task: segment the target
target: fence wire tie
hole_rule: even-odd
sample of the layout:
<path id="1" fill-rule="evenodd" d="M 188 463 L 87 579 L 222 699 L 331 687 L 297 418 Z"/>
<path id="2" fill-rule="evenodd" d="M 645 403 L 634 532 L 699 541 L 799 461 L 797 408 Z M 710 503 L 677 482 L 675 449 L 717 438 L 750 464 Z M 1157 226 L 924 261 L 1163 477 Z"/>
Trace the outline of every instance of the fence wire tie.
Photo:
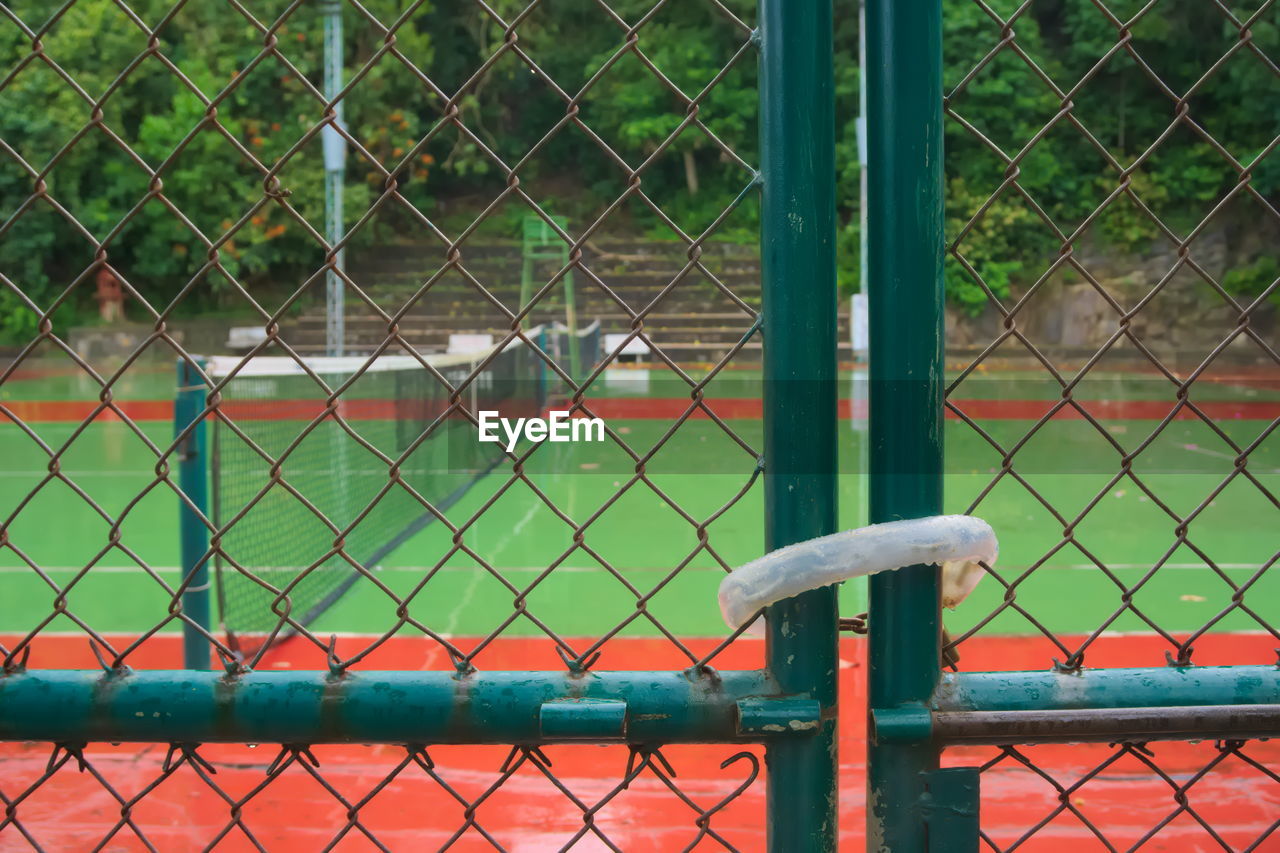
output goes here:
<path id="1" fill-rule="evenodd" d="M 93 654 L 100 666 L 107 675 L 113 677 L 124 677 L 131 674 L 131 669 L 121 659 L 117 658 L 113 664 L 109 665 L 106 661 L 99 647 L 98 641 L 93 638 L 89 638 L 88 643 Z"/>
<path id="2" fill-rule="evenodd" d="M 45 776 L 49 776 L 54 773 L 60 757 L 64 751 L 69 758 L 75 758 L 77 765 L 78 771 L 82 773 L 88 769 L 87 761 L 83 754 L 83 750 L 87 744 L 82 742 L 62 742 L 55 743 L 46 766 Z"/>
<path id="3" fill-rule="evenodd" d="M 28 662 L 31 652 L 32 646 L 29 644 L 23 647 L 19 657 L 16 661 L 11 654 L 6 656 L 3 667 L 3 671 L 5 675 L 10 675 L 22 673 L 26 671 Z M 1280 654 L 1280 650 L 1276 651 Z"/>
<path id="4" fill-rule="evenodd" d="M 555 648 L 558 655 L 573 675 L 582 675 L 587 673 L 592 665 L 596 663 L 603 652 L 597 651 L 586 657 L 585 659 L 581 657 L 571 658 L 558 644 Z"/>
<path id="5" fill-rule="evenodd" d="M 683 671 L 685 675 L 692 680 L 708 679 L 714 685 L 718 685 L 723 681 L 717 669 L 709 664 L 700 662 Z"/>
<path id="6" fill-rule="evenodd" d="M 321 764 L 311 751 L 310 745 L 305 744 L 281 744 L 281 750 L 265 771 L 267 776 L 275 775 L 280 772 L 290 763 L 296 760 L 318 768 Z"/>
<path id="7" fill-rule="evenodd" d="M 198 765 L 212 775 L 216 775 L 218 771 L 214 765 L 198 754 L 200 744 L 181 742 L 169 744 L 166 755 L 162 763 L 162 772 L 166 774 L 171 773 L 185 762 Z M 175 752 L 178 756 L 176 761 L 173 760 Z"/>
<path id="8" fill-rule="evenodd" d="M 252 671 L 250 667 L 246 665 L 243 653 L 237 649 L 228 651 L 223 649 L 220 643 L 214 647 L 225 672 L 224 680 L 231 681 Z"/>
<path id="9" fill-rule="evenodd" d="M 430 772 L 435 769 L 435 762 L 430 756 L 427 747 L 422 744 L 406 744 L 405 748 L 411 760 L 425 771 Z"/>
<path id="10" fill-rule="evenodd" d="M 1084 654 L 1081 653 L 1067 658 L 1065 662 L 1060 661 L 1055 657 L 1051 658 L 1053 664 L 1052 668 L 1055 673 L 1067 675 L 1078 675 L 1083 668 L 1084 662 Z"/>
<path id="11" fill-rule="evenodd" d="M 349 664 L 343 661 L 336 652 L 337 638 L 337 634 L 331 634 L 326 649 L 326 658 L 330 679 L 341 679 L 346 676 Z"/>

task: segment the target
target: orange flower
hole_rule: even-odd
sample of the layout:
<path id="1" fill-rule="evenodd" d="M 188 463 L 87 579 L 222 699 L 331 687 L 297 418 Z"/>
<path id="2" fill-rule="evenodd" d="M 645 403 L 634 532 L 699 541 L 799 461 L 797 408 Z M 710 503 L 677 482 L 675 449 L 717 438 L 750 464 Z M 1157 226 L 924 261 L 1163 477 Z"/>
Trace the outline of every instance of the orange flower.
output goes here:
<path id="1" fill-rule="evenodd" d="M 260 226 L 265 223 L 265 218 L 260 215 L 256 215 L 251 218 L 251 224 Z"/>
<path id="2" fill-rule="evenodd" d="M 266 239 L 273 239 L 283 234 L 286 230 L 286 226 L 284 224 L 280 224 L 268 229 L 265 233 Z"/>
<path id="3" fill-rule="evenodd" d="M 261 147 L 265 142 L 263 138 L 259 136 L 254 136 L 251 141 L 253 145 L 257 147 Z"/>
<path id="4" fill-rule="evenodd" d="M 188 248 L 183 244 L 173 244 L 172 250 L 175 255 L 181 256 L 185 256 L 188 252 Z"/>
<path id="5" fill-rule="evenodd" d="M 398 111 L 394 111 L 388 117 L 390 121 L 394 123 L 402 121 L 402 113 Z"/>
<path id="6" fill-rule="evenodd" d="M 400 147 L 395 147 L 392 152 L 393 156 L 397 157 L 403 155 L 403 149 Z"/>
<path id="7" fill-rule="evenodd" d="M 271 130 L 277 132 L 281 130 L 281 124 L 278 122 L 273 122 L 271 125 Z"/>
<path id="8" fill-rule="evenodd" d="M 429 154 L 422 154 L 419 159 L 422 163 L 429 165 L 435 163 L 433 156 Z"/>

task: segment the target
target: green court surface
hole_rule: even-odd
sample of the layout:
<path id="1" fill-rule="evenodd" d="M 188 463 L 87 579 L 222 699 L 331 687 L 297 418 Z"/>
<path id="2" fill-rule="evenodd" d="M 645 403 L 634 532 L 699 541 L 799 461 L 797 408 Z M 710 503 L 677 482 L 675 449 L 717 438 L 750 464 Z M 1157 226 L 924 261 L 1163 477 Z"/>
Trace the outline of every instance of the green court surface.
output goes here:
<path id="1" fill-rule="evenodd" d="M 671 633 L 684 636 L 725 635 L 714 596 L 724 570 L 762 553 L 762 484 L 753 477 L 756 459 L 709 420 L 690 420 L 664 441 L 670 417 L 610 419 L 608 424 L 640 454 L 660 445 L 637 481 L 634 462 L 613 444 L 543 445 L 531 456 L 527 477 L 572 523 L 559 518 L 528 485 L 501 468 L 477 481 L 446 514 L 474 556 L 454 548 L 452 531 L 434 522 L 383 560 L 375 575 L 392 594 L 408 598 L 411 618 L 446 636 L 483 636 L 499 629 L 513 614 L 518 589 L 533 619 L 521 615 L 503 629 L 504 636 L 540 635 L 545 627 L 563 636 L 599 636 L 635 614 L 638 602 Z M 1151 494 L 1129 478 L 1115 479 L 1122 454 L 1142 444 L 1160 422 L 1149 417 L 1107 419 L 1104 426 L 1119 452 L 1086 420 L 1053 419 L 1018 448 L 1012 467 L 1025 483 L 1001 472 L 1001 453 L 959 419 L 947 420 L 946 510 L 973 513 L 991 522 L 1002 544 L 997 568 L 1018 607 L 1054 632 L 1149 631 L 1152 623 L 1172 633 L 1198 630 L 1238 597 L 1243 604 L 1214 625 L 1215 630 L 1258 630 L 1248 608 L 1273 618 L 1280 595 L 1280 572 L 1266 571 L 1280 547 L 1274 494 L 1280 490 L 1280 442 L 1270 435 L 1274 414 L 1221 421 L 1222 432 L 1245 448 L 1266 436 L 1248 456 L 1247 477 L 1235 472 L 1234 450 L 1199 420 L 1175 420 L 1133 460 L 1132 471 Z M 0 522 L 8 518 L 7 543 L 0 550 L 0 633 L 33 630 L 59 609 L 57 586 L 65 589 L 65 609 L 102 632 L 137 632 L 162 619 L 178 580 L 177 500 L 169 484 L 157 481 L 155 452 L 124 422 L 99 420 L 84 428 L 74 420 L 32 421 L 26 426 L 59 455 L 59 469 L 74 486 L 49 477 L 49 456 L 23 429 L 0 417 Z M 395 623 L 398 602 L 363 579 L 313 625 L 317 633 L 378 633 Z M 846 419 L 841 430 L 840 513 L 844 528 L 864 523 L 861 433 Z M 35 376 L 5 384 L 0 401 L 96 399 L 95 385 L 63 376 Z M 974 400 L 1052 401 L 1060 389 L 1041 380 L 974 377 L 957 397 Z M 1117 375 L 1099 383 L 1110 400 L 1173 400 L 1166 379 Z M 981 621 L 1006 598 L 1006 588 L 990 577 L 946 623 L 956 633 Z M 1033 419 L 1004 416 L 980 420 L 989 437 L 1009 451 L 1032 429 Z M 156 371 L 119 388 L 119 399 L 166 400 L 171 394 L 171 373 Z M 1272 388 L 1207 384 L 1201 400 L 1277 400 Z M 715 380 L 713 397 L 740 399 L 758 391 L 758 377 L 744 371 Z M 989 634 L 1019 634 L 1036 630 L 1028 618 L 1009 607 L 982 629 Z M 750 448 L 761 447 L 761 421 L 753 416 L 725 420 Z M 138 424 L 147 440 L 162 450 L 172 441 L 172 423 L 148 419 Z M 630 620 L 621 636 L 656 636 L 659 627 L 645 617 Z M 846 615 L 862 610 L 861 585 L 849 583 L 843 594 Z M 1063 545 L 1064 528 L 1027 486 L 1061 513 L 1075 542 Z M 669 380 L 647 391 L 654 398 L 678 399 Z M 42 631 L 79 630 L 66 616 L 57 616 Z M 1188 516 L 1187 542 L 1176 546 L 1178 525 Z M 577 548 L 573 524 L 585 525 Z"/>

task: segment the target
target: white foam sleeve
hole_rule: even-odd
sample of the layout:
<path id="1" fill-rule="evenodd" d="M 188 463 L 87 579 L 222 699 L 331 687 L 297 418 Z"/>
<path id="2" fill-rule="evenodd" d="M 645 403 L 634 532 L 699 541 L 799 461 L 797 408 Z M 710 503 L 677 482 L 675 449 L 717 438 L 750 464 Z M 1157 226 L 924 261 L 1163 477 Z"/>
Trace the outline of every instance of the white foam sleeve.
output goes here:
<path id="1" fill-rule="evenodd" d="M 952 515 L 883 523 L 826 536 L 778 549 L 729 573 L 720 585 L 718 598 L 722 615 L 730 628 L 736 628 L 763 607 L 813 589 L 857 577 L 917 564 L 939 564 L 943 570 L 942 604 L 952 608 L 965 598 L 985 573 L 980 564 L 993 565 L 999 552 L 995 533 L 987 522 L 970 516 Z"/>

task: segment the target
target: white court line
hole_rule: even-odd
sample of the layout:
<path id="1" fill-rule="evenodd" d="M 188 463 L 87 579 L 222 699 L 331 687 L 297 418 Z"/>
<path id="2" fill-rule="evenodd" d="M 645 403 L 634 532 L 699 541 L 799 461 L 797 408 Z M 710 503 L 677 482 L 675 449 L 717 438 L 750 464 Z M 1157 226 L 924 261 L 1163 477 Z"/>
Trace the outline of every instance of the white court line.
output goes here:
<path id="1" fill-rule="evenodd" d="M 115 477 L 130 476 L 142 479 L 153 480 L 158 479 L 153 471 L 143 471 L 136 468 L 95 470 L 78 470 L 73 468 L 61 467 L 60 474 L 73 479 L 88 477 Z M 38 476 L 43 477 L 49 474 L 48 467 L 36 469 L 24 469 L 0 470 L 0 477 Z"/>
<path id="2" fill-rule="evenodd" d="M 157 478 L 154 472 L 137 468 L 83 470 L 64 466 L 59 469 L 62 475 L 73 478 L 82 477 L 111 477 L 130 476 L 152 480 Z M 47 467 L 28 469 L 0 469 L 0 477 L 35 476 L 47 476 L 49 472 Z M 332 475 L 332 468 L 303 468 L 286 464 L 285 475 Z M 363 469 L 351 470 L 346 473 L 351 476 L 388 479 L 388 469 Z M 451 469 L 441 468 L 427 471 L 414 471 L 409 473 L 418 474 L 427 474 L 439 472 L 451 473 Z M 262 469 L 256 479 L 265 482 L 268 478 L 266 464 L 262 462 Z"/>
<path id="3" fill-rule="evenodd" d="M 484 573 L 479 571 L 473 571 L 471 579 L 457 604 L 450 609 L 449 620 L 440 633 L 446 637 L 453 636 L 462 612 L 471 602 L 475 596 L 475 592 Z"/>
<path id="4" fill-rule="evenodd" d="M 1188 452 L 1198 453 L 1203 455 L 1234 462 L 1236 456 L 1232 454 L 1201 447 L 1195 444 L 1183 444 L 1180 448 Z M 1273 468 L 1267 469 L 1263 468 L 1260 473 L 1280 473 L 1280 468 Z"/>
<path id="5" fill-rule="evenodd" d="M 541 504 L 537 501 L 533 501 L 526 512 L 516 523 L 507 534 L 497 542 L 495 548 L 492 552 L 492 556 L 495 557 L 503 552 L 515 538 L 528 524 L 536 514 Z M 517 572 L 521 569 L 512 569 Z M 493 562 L 492 557 L 488 562 Z"/>
<path id="6" fill-rule="evenodd" d="M 123 566 L 98 566 L 91 568 L 92 572 L 108 574 L 145 574 L 141 567 Z M 430 570 L 430 566 L 393 566 L 376 568 L 372 571 L 381 572 L 425 573 Z M 607 571 L 602 566 L 570 566 L 564 565 L 556 568 L 557 572 L 578 573 Z M 494 567 L 503 572 L 539 573 L 546 571 L 546 567 L 504 567 Z M 0 574 L 13 574 L 34 573 L 28 566 L 0 566 Z M 41 567 L 42 571 L 49 573 L 74 573 L 82 571 L 84 567 Z M 437 570 L 447 572 L 472 572 L 483 569 L 478 566 L 447 566 Z M 671 567 L 645 566 L 622 569 L 626 571 L 654 571 L 669 572 Z M 151 567 L 156 574 L 179 574 L 182 570 L 176 567 Z M 722 568 L 716 567 L 688 567 L 684 571 L 712 571 L 723 573 Z M 291 567 L 267 567 L 272 571 L 286 570 Z M 293 569 L 301 570 L 300 566 Z"/>
<path id="7" fill-rule="evenodd" d="M 1194 452 L 1213 457 L 1232 461 L 1236 458 L 1234 455 L 1201 447 L 1194 444 L 1183 444 L 1182 449 L 1190 452 Z"/>
<path id="8" fill-rule="evenodd" d="M 89 570 L 96 573 L 115 574 L 145 573 L 140 567 L 118 566 L 98 566 Z M 1210 568 L 1205 562 L 1192 563 L 1166 563 L 1161 566 L 1161 570 L 1205 570 Z M 1090 562 L 1064 565 L 1050 564 L 1043 568 L 1059 570 L 1096 571 L 1098 567 Z M 374 569 L 378 572 L 424 573 L 431 568 L 426 566 L 393 566 Z M 601 566 L 573 566 L 563 565 L 556 568 L 556 572 L 578 573 L 608 571 Z M 1103 563 L 1107 568 L 1121 570 L 1146 570 L 1153 566 L 1149 563 Z M 1218 569 L 1231 570 L 1256 570 L 1262 566 L 1258 563 L 1216 563 Z M 496 567 L 500 572 L 537 573 L 546 571 L 546 567 L 503 567 Z M 33 574 L 32 569 L 24 566 L 0 566 L 0 574 Z M 480 566 L 446 566 L 438 570 L 446 572 L 469 572 L 484 571 Z M 82 567 L 40 567 L 46 573 L 74 573 L 82 571 Z M 627 567 L 620 571 L 670 571 L 670 567 Z M 179 574 L 181 569 L 174 567 L 151 567 L 158 574 Z M 720 567 L 691 567 L 682 571 L 707 571 L 724 573 Z M 283 567 L 268 567 L 273 571 L 280 571 Z M 1006 567 L 997 563 L 997 571 Z"/>
<path id="9" fill-rule="evenodd" d="M 455 630 L 464 608 L 470 604 L 484 572 L 476 570 L 482 567 L 450 567 L 454 571 L 471 571 L 473 576 L 464 592 L 459 603 L 450 610 L 449 622 L 439 633 L 444 639 L 451 639 L 455 634 Z M 499 541 L 495 555 L 502 552 L 507 546 L 533 518 L 540 504 L 535 501 L 505 537 Z M 421 669 L 425 670 L 434 666 L 437 658 L 445 649 L 437 644 L 422 665 Z M 541 573 L 545 568 L 499 568 L 499 573 L 520 572 Z M 556 571 L 564 570 L 570 572 L 593 571 L 587 567 L 563 567 L 557 567 Z M 397 567 L 393 571 L 413 570 Z M 597 567 L 595 571 L 604 571 Z"/>
<path id="10" fill-rule="evenodd" d="M 1201 562 L 1195 563 L 1166 563 L 1161 565 L 1160 569 L 1187 570 L 1205 570 L 1210 568 L 1208 564 Z M 1152 568 L 1152 563 L 1108 563 L 1102 562 L 1108 569 L 1127 570 L 1148 570 Z M 1260 568 L 1262 564 L 1252 563 L 1216 563 L 1217 568 L 1229 570 L 1247 570 Z M 1094 563 L 1078 563 L 1065 566 L 1049 566 L 1053 568 L 1075 570 L 1091 570 L 1095 571 L 1099 568 Z"/>

